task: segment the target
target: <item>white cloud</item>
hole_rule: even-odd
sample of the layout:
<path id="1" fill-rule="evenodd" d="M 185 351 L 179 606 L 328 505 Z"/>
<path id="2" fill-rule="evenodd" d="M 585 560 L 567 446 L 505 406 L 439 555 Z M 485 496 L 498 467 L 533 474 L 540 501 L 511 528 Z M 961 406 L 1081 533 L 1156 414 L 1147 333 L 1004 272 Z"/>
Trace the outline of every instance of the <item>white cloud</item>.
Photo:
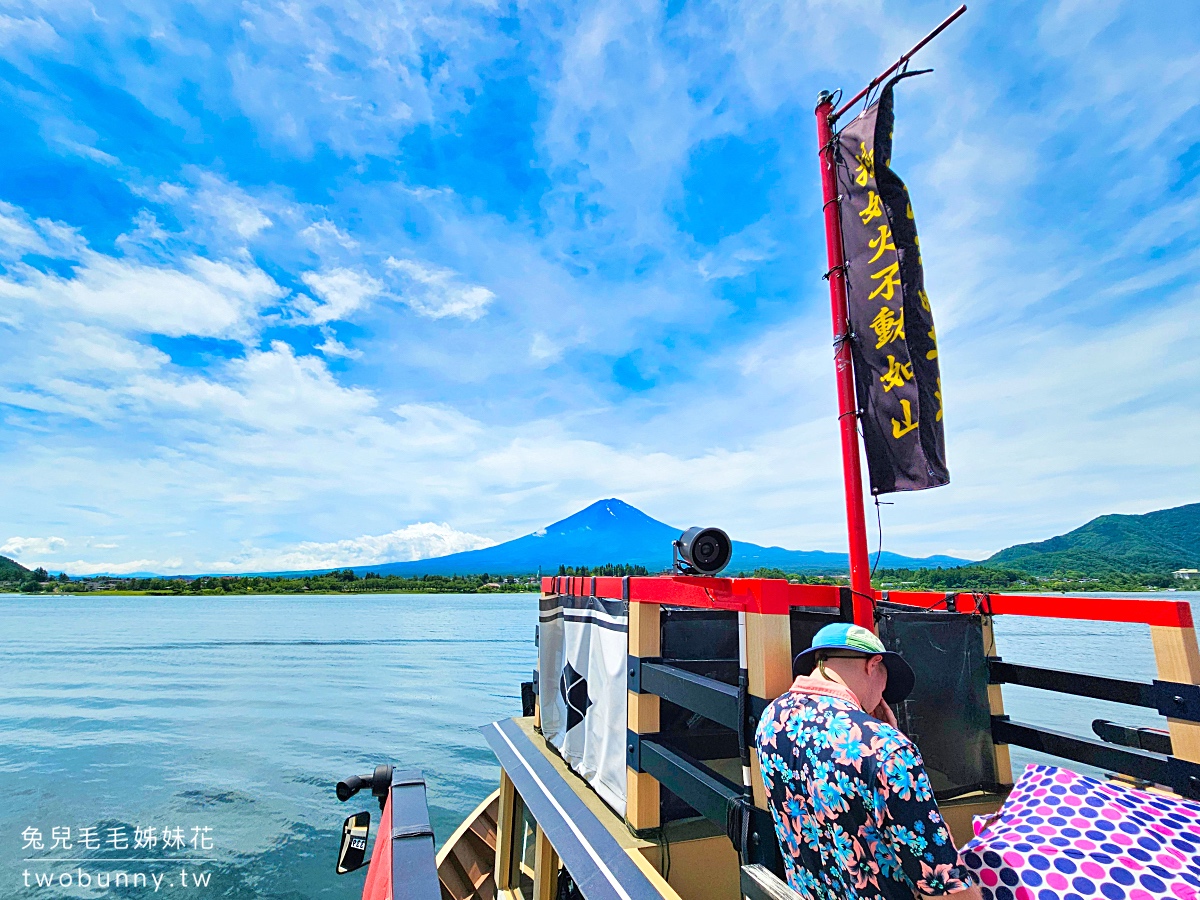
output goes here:
<path id="1" fill-rule="evenodd" d="M 241 192 L 221 192 L 213 191 L 200 198 L 214 217 L 221 220 L 242 238 L 253 238 L 266 229 L 272 226 L 273 222 L 256 203 L 250 200 L 248 196 Z"/>
<path id="2" fill-rule="evenodd" d="M 62 223 L 44 219 L 35 220 L 21 209 L 0 200 L 0 250 L 1 258 L 16 260 L 28 252 L 56 258 L 74 258 L 86 249 L 86 245 L 76 230 Z"/>
<path id="3" fill-rule="evenodd" d="M 463 94 L 481 83 L 478 68 L 512 42 L 493 22 L 497 13 L 491 3 L 416 3 L 384 8 L 357 0 L 342 4 L 335 19 L 323 15 L 320 4 L 306 0 L 287 6 L 255 1 L 238 6 L 238 42 L 230 51 L 228 73 L 236 100 L 265 138 L 307 155 L 315 144 L 327 145 L 340 155 L 391 154 L 397 140 L 418 124 L 435 121 L 467 106 Z"/>
<path id="4" fill-rule="evenodd" d="M 157 559 L 52 561 L 47 558 L 58 552 L 67 543 L 61 539 L 13 538 L 0 547 L 0 553 L 23 554 L 29 566 L 44 565 L 79 576 L 101 574 L 159 573 L 163 574 L 221 572 L 234 573 L 292 571 L 360 566 L 425 559 L 492 546 L 495 542 L 484 537 L 455 529 L 445 523 L 419 522 L 386 533 L 325 542 L 306 541 L 274 548 L 249 548 L 226 560 L 194 560 L 186 569 L 182 556 Z M 115 544 L 92 543 L 92 550 L 115 549 Z"/>
<path id="5" fill-rule="evenodd" d="M 384 286 L 380 281 L 364 273 L 345 268 L 334 268 L 324 272 L 307 272 L 301 275 L 301 280 L 323 301 L 318 303 L 307 297 L 301 296 L 296 299 L 295 304 L 312 321 L 319 324 L 348 319 L 351 314 L 365 307 L 370 301 L 383 294 Z"/>
<path id="6" fill-rule="evenodd" d="M 236 265 L 194 257 L 183 259 L 179 269 L 147 266 L 88 253 L 83 265 L 71 279 L 25 270 L 21 285 L 5 282 L 0 289 L 8 297 L 34 300 L 41 305 L 71 307 L 84 316 L 111 323 L 128 330 L 176 336 L 242 337 L 251 329 L 251 321 L 263 306 L 281 299 L 287 293 L 262 271 L 250 265 Z"/>
<path id="7" fill-rule="evenodd" d="M 314 348 L 327 357 L 337 357 L 351 359 L 360 359 L 363 355 L 362 351 L 348 347 L 336 338 L 332 333 L 324 332 L 324 341 Z"/>
<path id="8" fill-rule="evenodd" d="M 67 541 L 60 537 L 13 537 L 0 544 L 0 555 L 5 555 L 15 558 L 21 563 L 20 557 L 30 558 L 35 557 L 39 558 L 55 554 L 67 545 Z"/>
<path id="9" fill-rule="evenodd" d="M 451 270 L 432 266 L 409 259 L 389 258 L 386 262 L 388 268 L 399 276 L 402 286 L 401 297 L 414 311 L 431 318 L 459 317 L 472 321 L 484 316 L 487 307 L 495 297 L 493 292 L 481 286 L 460 283 L 456 273 Z"/>
<path id="10" fill-rule="evenodd" d="M 563 347 L 550 339 L 542 332 L 535 332 L 530 348 L 530 355 L 540 362 L 551 362 L 560 358 L 563 352 Z"/>
<path id="11" fill-rule="evenodd" d="M 124 249 L 144 247 L 163 244 L 170 236 L 166 230 L 162 228 L 156 216 L 148 210 L 142 209 L 134 219 L 134 228 L 130 231 L 117 237 L 116 244 Z"/>
<path id="12" fill-rule="evenodd" d="M 43 18 L 23 17 L 0 14 L 0 47 L 9 47 L 20 44 L 36 47 L 49 48 L 62 42 L 54 27 Z"/>
<path id="13" fill-rule="evenodd" d="M 183 566 L 183 560 L 180 556 L 161 559 L 140 559 L 115 562 L 105 562 L 78 560 L 55 563 L 55 569 L 63 571 L 72 576 L 86 576 L 107 574 L 116 575 L 131 575 L 137 573 L 160 574 L 177 574 Z"/>
<path id="14" fill-rule="evenodd" d="M 263 308 L 284 298 L 287 292 L 253 263 L 218 261 L 185 253 L 175 265 L 153 265 L 126 258 L 116 258 L 89 249 L 72 229 L 61 223 L 32 219 L 11 207 L 0 207 L 0 239 L 11 260 L 30 252 L 72 263 L 69 275 L 40 270 L 21 262 L 10 263 L 7 274 L 0 278 L 0 297 L 27 313 L 40 310 L 43 315 L 76 317 L 128 332 L 181 336 L 189 335 L 246 339 L 259 327 L 255 321 Z M 140 218 L 137 227 L 144 232 L 152 228 L 151 219 Z"/>
<path id="15" fill-rule="evenodd" d="M 366 565 L 425 559 L 491 546 L 494 542 L 480 536 L 456 530 L 445 523 L 420 522 L 383 534 L 326 542 L 304 542 L 274 550 L 255 549 L 247 551 L 228 561 L 212 563 L 204 569 L 213 572 L 292 571 Z"/>
<path id="16" fill-rule="evenodd" d="M 357 248 L 358 244 L 354 239 L 344 232 L 334 223 L 327 218 L 312 223 L 301 231 L 301 236 L 307 240 L 311 245 L 319 249 L 331 244 L 350 250 Z"/>

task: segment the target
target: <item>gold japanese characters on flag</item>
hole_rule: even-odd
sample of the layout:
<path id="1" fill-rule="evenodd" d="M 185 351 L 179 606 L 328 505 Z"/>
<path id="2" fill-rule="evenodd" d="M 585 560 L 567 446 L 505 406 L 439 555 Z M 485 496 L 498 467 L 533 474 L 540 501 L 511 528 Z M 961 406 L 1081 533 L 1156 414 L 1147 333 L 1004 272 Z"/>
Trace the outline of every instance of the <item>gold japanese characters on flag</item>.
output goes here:
<path id="1" fill-rule="evenodd" d="M 890 169 L 893 123 L 893 87 L 903 74 L 885 84 L 878 100 L 837 134 L 835 150 L 855 378 L 872 494 L 937 487 L 949 482 L 945 456 L 941 389 L 936 338 L 928 297 L 925 293 L 919 243 L 908 192 L 902 180 Z"/>

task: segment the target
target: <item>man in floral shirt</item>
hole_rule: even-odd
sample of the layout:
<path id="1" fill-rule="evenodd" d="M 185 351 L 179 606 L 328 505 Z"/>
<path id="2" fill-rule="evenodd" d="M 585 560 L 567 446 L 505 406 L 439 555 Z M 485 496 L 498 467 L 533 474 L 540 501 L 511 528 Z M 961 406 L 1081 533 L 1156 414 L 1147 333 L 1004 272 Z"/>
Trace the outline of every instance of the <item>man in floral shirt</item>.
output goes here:
<path id="1" fill-rule="evenodd" d="M 790 886 L 806 900 L 911 900 L 916 896 L 957 895 L 955 900 L 978 900 L 980 893 L 968 876 L 937 806 L 918 750 L 899 730 L 888 703 L 900 702 L 913 690 L 913 671 L 898 654 L 886 651 L 876 635 L 861 626 L 838 623 L 820 629 L 811 648 L 796 658 L 799 673 L 791 689 L 766 708 L 756 734 L 756 746 Z"/>

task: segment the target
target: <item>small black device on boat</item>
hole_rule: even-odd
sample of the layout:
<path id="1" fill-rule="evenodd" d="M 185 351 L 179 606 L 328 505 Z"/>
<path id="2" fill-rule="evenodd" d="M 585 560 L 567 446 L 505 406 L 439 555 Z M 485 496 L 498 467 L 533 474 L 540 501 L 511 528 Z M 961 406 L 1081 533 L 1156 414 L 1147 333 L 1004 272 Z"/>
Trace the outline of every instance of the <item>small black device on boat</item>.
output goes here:
<path id="1" fill-rule="evenodd" d="M 348 800 L 364 788 L 369 788 L 373 796 L 377 797 L 382 811 L 392 782 L 393 766 L 384 764 L 376 767 L 372 775 L 352 776 L 336 784 L 336 793 L 339 801 L 344 802 Z"/>
<path id="2" fill-rule="evenodd" d="M 366 787 L 379 800 L 381 811 L 374 854 L 366 858 L 371 815 L 366 810 L 345 818 L 335 871 L 341 875 L 374 863 L 379 856 L 388 870 L 387 896 L 403 900 L 441 900 L 435 854 L 435 835 L 430 824 L 425 779 L 419 770 L 398 770 L 390 764 L 380 764 L 370 775 L 352 776 L 337 783 L 336 790 L 339 800 L 344 802 Z"/>
<path id="3" fill-rule="evenodd" d="M 683 574 L 716 575 L 729 564 L 732 554 L 732 544 L 727 534 L 721 529 L 710 527 L 706 528 L 692 527 L 685 531 L 673 544 L 674 570 Z"/>

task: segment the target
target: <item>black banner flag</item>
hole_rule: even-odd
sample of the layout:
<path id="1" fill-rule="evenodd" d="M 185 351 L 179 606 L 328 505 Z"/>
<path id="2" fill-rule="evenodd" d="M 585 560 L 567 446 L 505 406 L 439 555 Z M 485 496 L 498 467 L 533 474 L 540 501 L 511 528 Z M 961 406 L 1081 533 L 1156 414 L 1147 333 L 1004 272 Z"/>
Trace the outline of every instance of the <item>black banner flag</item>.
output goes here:
<path id="1" fill-rule="evenodd" d="M 933 488 L 948 483 L 942 420 L 942 401 L 936 338 L 929 302 L 924 287 L 919 243 L 907 188 L 891 168 L 894 83 L 913 72 L 897 76 L 885 85 L 878 100 L 837 134 L 835 151 L 846 274 L 855 377 L 872 494 Z"/>

